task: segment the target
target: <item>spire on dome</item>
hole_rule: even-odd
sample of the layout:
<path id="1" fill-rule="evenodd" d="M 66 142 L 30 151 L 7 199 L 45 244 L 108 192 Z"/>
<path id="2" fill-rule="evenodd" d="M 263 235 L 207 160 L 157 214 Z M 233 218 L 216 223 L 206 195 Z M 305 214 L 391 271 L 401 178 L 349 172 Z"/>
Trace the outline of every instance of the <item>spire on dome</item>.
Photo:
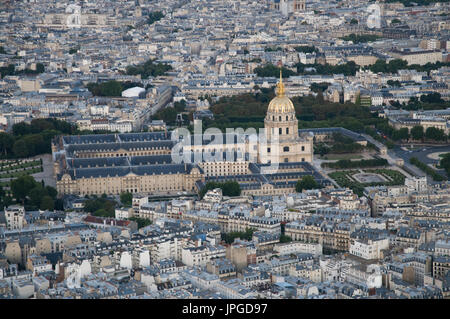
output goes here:
<path id="1" fill-rule="evenodd" d="M 276 92 L 277 96 L 284 96 L 285 92 L 285 88 L 282 80 L 282 70 L 280 67 L 280 79 L 278 85 L 277 83 Z"/>

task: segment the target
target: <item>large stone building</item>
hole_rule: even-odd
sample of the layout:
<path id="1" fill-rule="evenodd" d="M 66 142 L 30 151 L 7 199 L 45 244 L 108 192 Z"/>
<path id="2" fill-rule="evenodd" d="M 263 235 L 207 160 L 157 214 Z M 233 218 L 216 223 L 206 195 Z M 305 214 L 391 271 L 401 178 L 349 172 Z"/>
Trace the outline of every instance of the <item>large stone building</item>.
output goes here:
<path id="1" fill-rule="evenodd" d="M 270 102 L 265 120 L 265 133 L 260 135 L 245 132 L 220 135 L 195 134 L 191 136 L 182 136 L 175 132 L 155 132 L 74 136 L 60 136 L 53 141 L 52 148 L 57 189 L 59 194 L 73 194 L 84 195 L 119 194 L 123 192 L 150 194 L 168 194 L 182 191 L 195 192 L 208 181 L 223 182 L 229 180 L 237 181 L 241 186 L 243 194 L 260 195 L 281 194 L 294 191 L 296 182 L 304 175 L 313 175 L 322 185 L 329 182 L 308 163 L 313 161 L 313 133 L 300 131 L 292 102 L 286 95 L 281 76 L 276 90 L 277 96 Z"/>
<path id="2" fill-rule="evenodd" d="M 298 127 L 298 121 L 296 117 L 294 106 L 292 102 L 285 94 L 285 90 L 280 73 L 280 82 L 278 83 L 276 91 L 277 95 L 269 104 L 268 110 L 264 121 L 265 125 L 268 146 L 266 150 L 261 149 L 262 143 L 259 144 L 261 157 L 260 162 L 265 163 L 278 162 L 276 163 L 289 162 L 312 162 L 313 152 L 313 138 L 306 139 L 299 136 Z"/>
<path id="3" fill-rule="evenodd" d="M 427 50 L 405 51 L 394 50 L 390 53 L 394 59 L 395 58 L 404 60 L 408 62 L 408 65 L 418 64 L 423 65 L 430 63 L 442 62 L 442 53 L 438 50 Z"/>
<path id="4" fill-rule="evenodd" d="M 306 1 L 304 0 L 271 0 L 270 4 L 270 8 L 274 10 L 278 10 L 282 12 L 285 16 L 286 15 L 298 12 L 304 12 L 306 9 Z"/>

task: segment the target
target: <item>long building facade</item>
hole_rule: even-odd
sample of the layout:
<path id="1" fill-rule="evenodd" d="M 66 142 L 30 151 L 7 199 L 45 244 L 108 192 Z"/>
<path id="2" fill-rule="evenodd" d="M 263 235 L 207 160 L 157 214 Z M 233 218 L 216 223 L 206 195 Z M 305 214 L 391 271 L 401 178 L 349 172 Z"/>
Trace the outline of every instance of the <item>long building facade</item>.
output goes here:
<path id="1" fill-rule="evenodd" d="M 208 181 L 222 182 L 229 180 L 237 181 L 241 186 L 242 194 L 263 195 L 281 194 L 295 190 L 295 184 L 302 176 L 312 175 L 322 184 L 330 183 L 309 164 L 313 159 L 313 134 L 299 131 L 293 103 L 285 94 L 284 86 L 281 76 L 276 90 L 277 96 L 270 102 L 265 120 L 264 141 L 253 142 L 249 133 L 222 136 L 218 141 L 210 137 L 192 135 L 179 148 L 180 141 L 174 132 L 151 132 L 57 137 L 52 144 L 54 171 L 58 193 L 83 195 L 119 194 L 123 192 L 150 194 L 171 194 L 182 191 L 194 193 Z M 183 155 L 179 159 L 173 151 L 176 146 Z M 201 143 L 194 143 L 199 139 Z"/>

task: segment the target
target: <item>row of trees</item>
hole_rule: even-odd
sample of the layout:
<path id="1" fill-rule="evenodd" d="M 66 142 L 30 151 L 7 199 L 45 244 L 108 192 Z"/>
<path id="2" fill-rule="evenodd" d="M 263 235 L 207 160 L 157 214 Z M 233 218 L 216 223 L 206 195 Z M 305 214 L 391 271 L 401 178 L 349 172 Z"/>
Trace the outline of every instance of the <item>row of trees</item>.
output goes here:
<path id="1" fill-rule="evenodd" d="M 450 101 L 446 101 L 442 99 L 441 94 L 437 92 L 427 94 L 423 95 L 419 98 L 415 97 L 411 97 L 407 103 L 401 103 L 397 101 L 391 101 L 391 105 L 395 107 L 400 108 L 407 110 L 427 110 L 446 109 L 450 107 Z"/>
<path id="2" fill-rule="evenodd" d="M 425 131 L 422 125 L 411 127 L 411 131 L 407 128 L 402 128 L 398 130 L 393 129 L 390 136 L 394 141 L 407 140 L 411 138 L 414 140 L 423 140 L 425 139 L 435 141 L 446 141 L 448 138 L 443 130 L 433 127 L 428 127 Z"/>
<path id="3" fill-rule="evenodd" d="M 386 159 L 380 158 L 376 158 L 378 159 L 360 160 L 356 161 L 346 160 L 340 160 L 336 162 L 332 163 L 322 163 L 322 167 L 327 167 L 335 169 L 340 169 L 361 168 L 376 167 L 388 165 L 388 161 Z"/>
<path id="4" fill-rule="evenodd" d="M 450 63 L 444 62 L 428 63 L 424 65 L 413 64 L 409 66 L 407 61 L 400 59 L 393 59 L 387 63 L 386 60 L 379 59 L 372 65 L 365 67 L 375 73 L 396 73 L 400 70 L 405 69 L 416 70 L 419 72 L 430 72 L 431 70 L 435 70 L 445 66 L 449 66 Z"/>
<path id="5" fill-rule="evenodd" d="M 347 76 L 354 76 L 360 67 L 354 61 L 350 61 L 343 64 L 336 65 L 313 63 L 315 64 L 304 64 L 300 62 L 296 64 L 295 63 L 296 71 L 282 67 L 282 76 L 286 78 L 292 76 L 310 74 L 328 75 L 337 74 L 343 74 Z M 280 68 L 271 64 L 267 64 L 262 67 L 255 68 L 255 73 L 260 77 L 279 77 Z"/>
<path id="6" fill-rule="evenodd" d="M 350 61 L 343 64 L 336 65 L 313 63 L 315 64 L 304 64 L 299 62 L 295 66 L 297 71 L 295 72 L 282 66 L 283 78 L 297 75 L 314 74 L 324 75 L 341 74 L 348 76 L 354 76 L 360 68 L 354 61 Z M 388 62 L 382 59 L 378 59 L 374 64 L 364 67 L 375 73 L 397 73 L 399 70 L 406 69 L 416 70 L 420 72 L 429 72 L 446 66 L 450 66 L 450 62 L 444 62 L 428 63 L 424 65 L 408 65 L 407 61 L 400 59 L 394 59 Z M 264 66 L 255 68 L 255 73 L 260 77 L 278 77 L 280 68 L 275 66 L 272 64 L 267 64 Z M 373 37 L 369 35 L 355 36 L 360 37 L 361 41 L 363 39 Z M 310 51 L 309 47 L 297 47 L 300 48 L 307 48 L 306 51 Z M 353 40 L 358 41 L 359 38 L 354 38 Z M 348 36 L 349 39 L 354 37 Z"/>
<path id="7" fill-rule="evenodd" d="M 372 42 L 377 40 L 382 37 L 381 36 L 375 35 L 357 35 L 353 33 L 351 34 L 340 38 L 346 41 L 351 41 L 356 44 L 359 43 L 361 43 Z"/>
<path id="8" fill-rule="evenodd" d="M 438 173 L 433 169 L 426 164 L 422 162 L 417 158 L 416 157 L 412 157 L 411 159 L 410 157 L 410 163 L 416 166 L 420 169 L 427 174 L 431 176 L 434 181 L 444 181 L 445 179 L 443 176 Z"/>
<path id="9" fill-rule="evenodd" d="M 283 48 L 279 47 L 265 47 L 264 50 L 266 52 L 272 52 L 279 51 L 283 51 Z"/>
<path id="10" fill-rule="evenodd" d="M 415 126 L 410 129 L 406 128 L 396 129 L 390 125 L 388 121 L 378 122 L 375 127 L 380 131 L 387 137 L 395 141 L 406 140 L 410 139 L 417 140 L 441 141 L 446 141 L 448 137 L 443 130 L 433 127 L 429 127 L 425 130 L 423 126 L 419 125 Z"/>
<path id="11" fill-rule="evenodd" d="M 443 155 L 440 161 L 440 162 L 439 166 L 445 170 L 447 174 L 447 175 L 450 179 L 450 153 L 447 153 Z"/>
<path id="12" fill-rule="evenodd" d="M 293 48 L 298 52 L 309 53 L 318 52 L 318 50 L 314 45 L 312 46 L 299 46 Z"/>

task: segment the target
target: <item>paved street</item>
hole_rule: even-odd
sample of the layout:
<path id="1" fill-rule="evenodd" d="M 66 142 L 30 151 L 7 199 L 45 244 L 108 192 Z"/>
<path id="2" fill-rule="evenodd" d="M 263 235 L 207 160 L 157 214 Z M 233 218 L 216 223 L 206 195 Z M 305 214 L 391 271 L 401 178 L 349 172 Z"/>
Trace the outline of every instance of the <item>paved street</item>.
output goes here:
<path id="1" fill-rule="evenodd" d="M 52 155 L 50 154 L 43 154 L 45 155 L 36 156 L 35 159 L 42 158 L 43 164 L 43 172 L 38 173 L 31 175 L 36 179 L 34 180 L 38 181 L 44 180 L 45 185 L 50 185 L 48 186 L 56 187 L 56 183 L 54 178 L 53 175 L 53 170 Z"/>
<path id="2" fill-rule="evenodd" d="M 427 164 L 436 164 L 440 161 L 437 159 L 433 159 L 433 157 L 429 157 L 428 155 L 438 152 L 443 152 L 445 153 L 450 152 L 450 145 L 443 146 L 436 146 L 428 147 L 429 146 L 412 147 L 414 148 L 397 146 L 394 149 L 395 154 L 399 157 L 409 162 L 410 157 L 416 157 L 421 161 Z"/>
<path id="3" fill-rule="evenodd" d="M 450 152 L 450 145 L 443 146 L 435 146 L 427 147 L 429 146 L 412 147 L 414 148 L 407 147 L 397 146 L 392 150 L 387 153 L 392 154 L 403 159 L 407 168 L 411 171 L 417 174 L 417 176 L 426 176 L 420 169 L 413 165 L 409 163 L 410 158 L 415 157 L 419 159 L 420 161 L 429 165 L 433 168 L 437 170 L 437 172 L 445 176 L 446 176 L 445 171 L 441 169 L 437 169 L 432 165 L 440 162 L 437 156 L 429 156 L 430 154 L 437 153 L 445 153 Z M 430 177 L 427 178 L 430 183 L 434 183 Z"/>

